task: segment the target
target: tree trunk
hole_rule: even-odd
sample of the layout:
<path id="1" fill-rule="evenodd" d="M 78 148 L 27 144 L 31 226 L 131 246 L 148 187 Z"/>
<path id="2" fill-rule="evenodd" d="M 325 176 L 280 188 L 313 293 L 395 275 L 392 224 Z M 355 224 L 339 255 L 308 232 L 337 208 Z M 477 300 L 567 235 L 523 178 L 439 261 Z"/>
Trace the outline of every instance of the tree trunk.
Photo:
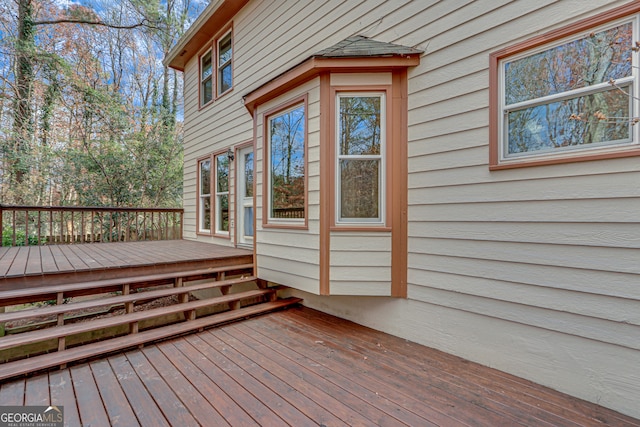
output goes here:
<path id="1" fill-rule="evenodd" d="M 30 143 L 33 137 L 34 130 L 31 105 L 31 98 L 34 75 L 32 61 L 35 42 L 35 33 L 33 17 L 33 7 L 32 0 L 19 0 L 18 27 L 18 38 L 16 46 L 16 97 L 14 103 L 13 122 L 13 149 L 9 156 L 10 160 L 9 168 L 17 184 L 21 184 L 24 180 L 29 171 L 30 166 L 28 156 Z"/>

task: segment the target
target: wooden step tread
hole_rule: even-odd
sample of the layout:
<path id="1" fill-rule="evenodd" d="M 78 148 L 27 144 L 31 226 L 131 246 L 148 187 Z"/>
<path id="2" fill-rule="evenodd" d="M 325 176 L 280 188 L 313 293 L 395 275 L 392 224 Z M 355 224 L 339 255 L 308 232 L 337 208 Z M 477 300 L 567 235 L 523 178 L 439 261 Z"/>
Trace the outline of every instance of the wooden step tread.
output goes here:
<path id="1" fill-rule="evenodd" d="M 260 314 L 294 305 L 302 301 L 301 299 L 293 297 L 272 302 L 267 302 L 200 318 L 133 334 L 68 349 L 59 352 L 51 353 L 11 362 L 0 365 L 0 380 L 2 380 L 80 360 L 113 352 L 139 345 L 171 337 L 201 329 Z"/>
<path id="2" fill-rule="evenodd" d="M 275 288 L 262 289 L 240 292 L 218 297 L 184 303 L 180 303 L 145 311 L 131 313 L 79 323 L 53 327 L 0 338 L 0 351 L 15 347 L 39 342 L 115 326 L 137 322 L 152 318 L 194 310 L 215 305 L 228 303 L 250 298 L 265 296 L 276 292 L 280 288 Z"/>
<path id="3" fill-rule="evenodd" d="M 183 294 L 189 292 L 222 287 L 251 282 L 257 279 L 255 276 L 249 276 L 233 279 L 207 282 L 194 285 L 184 286 L 151 291 L 139 292 L 127 295 L 115 296 L 93 300 L 67 304 L 16 311 L 12 312 L 0 313 L 0 323 L 41 316 L 62 314 L 73 311 L 106 306 L 110 306 L 132 302 L 140 302 L 163 297 Z"/>
<path id="4" fill-rule="evenodd" d="M 134 276 L 122 278 L 107 279 L 62 285 L 29 288 L 23 289 L 0 291 L 0 299 L 5 300 L 42 295 L 54 295 L 61 293 L 86 289 L 93 289 L 116 286 L 124 284 L 131 284 L 147 282 L 152 282 L 171 279 L 204 276 L 228 271 L 248 269 L 253 268 L 254 264 L 248 264 L 230 265 L 196 270 L 171 272 L 142 276 Z"/>

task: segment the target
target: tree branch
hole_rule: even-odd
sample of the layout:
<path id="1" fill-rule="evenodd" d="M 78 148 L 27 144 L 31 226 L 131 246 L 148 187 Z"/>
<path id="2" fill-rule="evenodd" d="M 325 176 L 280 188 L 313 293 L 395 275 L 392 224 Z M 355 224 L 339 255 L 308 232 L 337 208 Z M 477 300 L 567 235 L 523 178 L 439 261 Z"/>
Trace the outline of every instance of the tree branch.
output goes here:
<path id="1" fill-rule="evenodd" d="M 79 19 L 56 19 L 58 20 L 38 21 L 34 22 L 34 25 L 51 25 L 67 23 L 76 24 L 88 25 L 101 26 L 114 29 L 133 29 L 141 27 L 144 27 L 156 29 L 158 28 L 156 26 L 151 24 L 149 20 L 145 19 L 138 23 L 130 25 L 120 25 L 110 24 L 100 21 L 95 21 Z"/>

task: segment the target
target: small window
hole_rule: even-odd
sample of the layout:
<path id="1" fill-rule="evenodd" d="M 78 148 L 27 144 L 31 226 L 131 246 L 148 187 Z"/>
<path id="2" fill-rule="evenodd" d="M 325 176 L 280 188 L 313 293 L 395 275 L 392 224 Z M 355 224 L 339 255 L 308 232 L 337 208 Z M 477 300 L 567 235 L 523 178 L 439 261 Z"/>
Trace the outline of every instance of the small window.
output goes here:
<path id="1" fill-rule="evenodd" d="M 355 223 L 378 224 L 384 223 L 384 201 L 385 161 L 384 157 L 385 145 L 385 98 L 383 93 L 364 93 L 352 94 L 344 93 L 337 96 L 337 116 L 336 157 L 336 215 L 337 223 Z"/>
<path id="2" fill-rule="evenodd" d="M 215 156 L 216 169 L 215 186 L 215 230 L 216 234 L 229 234 L 229 158 L 227 154 L 223 154 Z"/>
<path id="3" fill-rule="evenodd" d="M 276 114 L 268 118 L 268 132 L 269 190 L 268 218 L 270 222 L 289 222 L 300 223 L 305 217 L 306 185 L 305 173 L 306 124 L 304 103 Z"/>
<path id="4" fill-rule="evenodd" d="M 637 56 L 633 50 L 637 25 L 635 18 L 578 34 L 554 43 L 511 56 L 501 58 L 499 62 L 498 163 L 504 164 L 562 158 L 569 160 L 591 154 L 596 155 L 637 147 L 637 133 L 633 123 L 638 116 L 637 99 Z"/>
<path id="5" fill-rule="evenodd" d="M 200 91 L 201 102 L 201 106 L 205 105 L 212 101 L 213 97 L 213 92 L 212 53 L 210 49 L 208 52 L 204 54 L 201 58 Z"/>
<path id="6" fill-rule="evenodd" d="M 224 93 L 231 89 L 233 85 L 232 68 L 232 59 L 233 55 L 232 46 L 232 33 L 229 32 L 218 41 L 218 93 L 219 95 Z"/>
<path id="7" fill-rule="evenodd" d="M 211 229 L 211 162 L 210 158 L 205 160 L 200 160 L 198 164 L 199 176 L 198 189 L 199 187 L 198 222 L 198 231 L 202 233 L 210 233 Z"/>

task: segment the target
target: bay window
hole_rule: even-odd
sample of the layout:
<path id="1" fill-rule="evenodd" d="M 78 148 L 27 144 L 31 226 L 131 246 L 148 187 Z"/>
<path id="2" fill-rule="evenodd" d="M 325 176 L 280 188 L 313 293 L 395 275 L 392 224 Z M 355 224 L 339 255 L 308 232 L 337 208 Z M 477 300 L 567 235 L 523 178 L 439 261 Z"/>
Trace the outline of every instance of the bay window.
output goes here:
<path id="1" fill-rule="evenodd" d="M 380 224 L 384 223 L 385 163 L 385 93 L 339 93 L 336 100 L 337 122 L 336 133 L 336 223 L 353 223 Z"/>
<path id="2" fill-rule="evenodd" d="M 271 115 L 267 118 L 268 186 L 268 205 L 266 217 L 269 223 L 303 223 L 306 215 L 306 125 L 305 104 L 299 104 Z"/>

